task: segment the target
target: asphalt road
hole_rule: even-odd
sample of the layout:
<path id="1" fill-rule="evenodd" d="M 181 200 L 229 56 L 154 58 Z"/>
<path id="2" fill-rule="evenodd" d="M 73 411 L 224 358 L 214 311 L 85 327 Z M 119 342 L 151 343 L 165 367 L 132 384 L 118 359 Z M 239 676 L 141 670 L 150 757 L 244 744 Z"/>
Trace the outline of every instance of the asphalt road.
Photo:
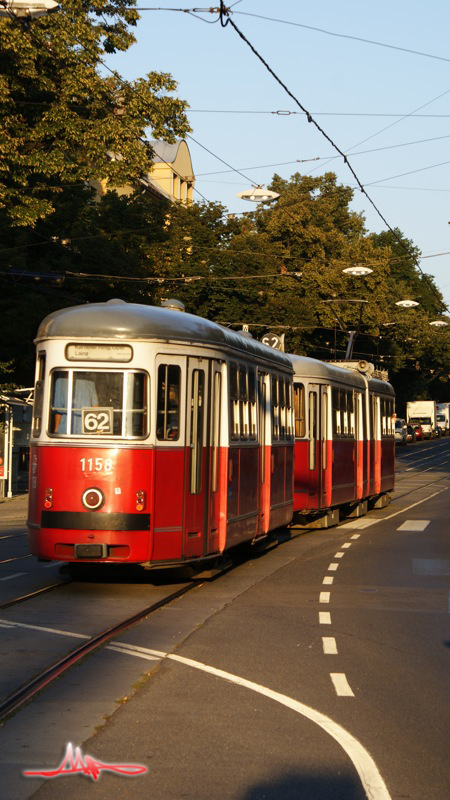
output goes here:
<path id="1" fill-rule="evenodd" d="M 132 629 L 116 643 L 77 667 L 4 725 L 0 732 L 5 800 L 72 798 L 122 798 L 254 800 L 390 800 L 446 800 L 450 795 L 449 747 L 450 563 L 448 530 L 450 439 L 399 448 L 398 485 L 392 505 L 326 532 L 310 531 L 194 590 Z M 78 771 L 48 780 L 22 777 L 22 770 L 56 769 L 64 760 L 68 742 L 80 747 L 85 769 L 90 756 L 105 765 L 140 764 L 148 771 L 135 777 L 103 770 L 96 781 Z M 45 612 L 28 612 L 25 604 L 1 615 L 8 620 L 45 624 Z M 67 621 L 71 632 L 88 628 L 82 616 Z M 56 635 L 50 626 L 42 635 L 42 648 Z"/>

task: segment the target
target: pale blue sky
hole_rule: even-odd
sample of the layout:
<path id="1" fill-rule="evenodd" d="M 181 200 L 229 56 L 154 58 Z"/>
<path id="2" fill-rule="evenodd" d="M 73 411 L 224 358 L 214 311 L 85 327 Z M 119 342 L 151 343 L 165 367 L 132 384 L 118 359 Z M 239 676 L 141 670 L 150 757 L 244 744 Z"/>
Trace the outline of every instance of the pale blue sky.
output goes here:
<path id="1" fill-rule="evenodd" d="M 362 184 L 391 226 L 400 228 L 422 251 L 421 269 L 432 274 L 450 305 L 450 255 L 432 257 L 450 250 L 450 47 L 450 3 L 446 0 L 377 0 L 377 4 L 351 0 L 316 0 L 314 4 L 283 0 L 242 0 L 233 7 L 233 21 L 292 92 L 349 159 Z M 199 14 L 200 19 L 188 14 L 163 11 L 142 11 L 136 30 L 137 43 L 126 53 L 109 58 L 108 64 L 130 80 L 154 70 L 171 73 L 178 83 L 178 95 L 190 103 L 189 117 L 195 139 L 258 184 L 269 184 L 274 171 L 286 178 L 295 172 L 319 174 L 331 168 L 343 184 L 354 185 L 354 178 L 340 157 L 324 166 L 327 159 L 338 155 L 304 115 L 205 113 L 210 111 L 300 111 L 229 24 L 224 30 L 212 14 Z M 190 148 L 198 190 L 209 200 L 222 202 L 230 212 L 249 211 L 249 204 L 234 195 L 250 184 L 234 172 L 202 176 L 228 168 L 190 139 Z M 430 58 L 245 15 L 254 14 L 326 30 L 332 33 L 363 38 L 440 57 Z M 352 208 L 365 214 L 367 229 L 377 232 L 386 228 L 363 194 L 356 192 Z M 188 9 L 196 7 L 185 0 L 169 3 L 138 0 L 137 8 L 163 6 Z M 318 157 L 322 161 L 273 167 L 264 166 Z M 376 148 L 377 152 L 355 154 Z"/>

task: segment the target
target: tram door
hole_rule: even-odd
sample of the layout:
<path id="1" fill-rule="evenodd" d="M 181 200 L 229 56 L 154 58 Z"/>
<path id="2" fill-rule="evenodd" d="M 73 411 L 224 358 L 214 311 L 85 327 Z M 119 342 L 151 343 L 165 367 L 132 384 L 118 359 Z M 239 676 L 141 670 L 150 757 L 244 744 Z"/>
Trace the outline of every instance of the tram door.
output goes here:
<path id="1" fill-rule="evenodd" d="M 258 397 L 259 419 L 258 423 L 259 437 L 259 464 L 260 486 L 260 533 L 267 533 L 270 525 L 270 507 L 271 469 L 270 446 L 267 445 L 270 443 L 270 407 L 269 403 L 270 389 L 269 376 L 265 373 L 260 372 L 258 375 Z"/>
<path id="2" fill-rule="evenodd" d="M 209 359 L 188 357 L 187 370 L 185 491 L 184 530 L 183 554 L 187 559 L 218 550 L 219 546 L 220 491 L 221 479 L 220 436 L 222 375 L 220 362 Z"/>
<path id="3" fill-rule="evenodd" d="M 355 475 L 356 499 L 361 499 L 363 496 L 364 460 L 364 450 L 362 416 L 362 403 L 363 397 L 360 392 L 356 392 L 354 397 L 355 417 Z"/>
<path id="4" fill-rule="evenodd" d="M 332 496 L 332 446 L 329 426 L 330 416 L 330 389 L 325 386 L 321 386 L 320 416 L 321 464 L 320 462 L 321 476 L 321 507 L 327 507 L 331 506 Z"/>
<path id="5" fill-rule="evenodd" d="M 308 419 L 309 441 L 308 466 L 310 477 L 309 484 L 310 490 L 317 499 L 317 503 L 313 507 L 328 507 L 331 503 L 331 472 L 330 455 L 328 443 L 329 437 L 329 394 L 327 387 L 310 384 L 308 388 Z"/>

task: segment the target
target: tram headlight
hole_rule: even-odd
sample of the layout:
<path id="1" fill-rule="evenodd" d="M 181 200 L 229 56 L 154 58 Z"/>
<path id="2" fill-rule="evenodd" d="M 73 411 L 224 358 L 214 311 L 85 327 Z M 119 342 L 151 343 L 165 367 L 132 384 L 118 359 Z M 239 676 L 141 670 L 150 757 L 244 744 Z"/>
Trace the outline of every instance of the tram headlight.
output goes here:
<path id="1" fill-rule="evenodd" d="M 45 491 L 45 497 L 44 506 L 47 510 L 53 506 L 53 489 L 48 487 Z"/>
<path id="2" fill-rule="evenodd" d="M 102 507 L 105 501 L 105 498 L 101 490 L 92 487 L 85 490 L 82 496 L 82 503 L 84 507 L 90 510 L 97 510 Z"/>
<path id="3" fill-rule="evenodd" d="M 136 492 L 136 511 L 140 511 L 144 510 L 145 506 L 145 492 L 141 490 Z"/>

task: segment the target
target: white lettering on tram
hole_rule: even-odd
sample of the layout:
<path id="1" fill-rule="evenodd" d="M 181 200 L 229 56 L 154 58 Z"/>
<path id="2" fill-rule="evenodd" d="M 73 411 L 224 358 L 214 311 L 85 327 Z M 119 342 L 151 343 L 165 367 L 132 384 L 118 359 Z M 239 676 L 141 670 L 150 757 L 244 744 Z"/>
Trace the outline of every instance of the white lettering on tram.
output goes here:
<path id="1" fill-rule="evenodd" d="M 112 473 L 113 463 L 111 458 L 104 459 L 99 457 L 93 458 L 84 458 L 84 457 L 80 459 L 82 472 L 95 472 Z"/>

